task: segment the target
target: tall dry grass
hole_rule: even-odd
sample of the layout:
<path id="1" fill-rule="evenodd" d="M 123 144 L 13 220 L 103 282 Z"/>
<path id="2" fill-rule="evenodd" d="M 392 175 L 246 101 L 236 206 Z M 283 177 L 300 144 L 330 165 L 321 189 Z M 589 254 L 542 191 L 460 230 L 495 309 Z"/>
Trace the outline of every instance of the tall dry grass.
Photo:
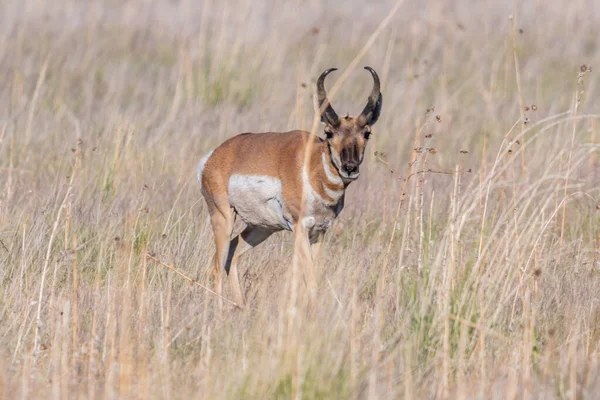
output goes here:
<path id="1" fill-rule="evenodd" d="M 313 118 L 312 87 L 314 78 L 327 66 L 348 67 L 396 3 L 335 2 L 89 1 L 2 1 L 0 19 L 0 388 L 3 398 L 520 398 L 595 398 L 600 388 L 600 210 L 597 118 L 600 6 L 596 1 L 542 2 L 405 1 L 368 47 L 358 64 L 376 67 L 383 80 L 384 106 L 359 179 L 347 192 L 346 207 L 327 238 L 317 269 L 319 284 L 316 307 L 310 308 L 299 269 L 292 262 L 293 238 L 279 233 L 245 257 L 241 267 L 249 308 L 218 313 L 216 298 L 198 285 L 210 286 L 209 264 L 213 253 L 212 232 L 193 172 L 199 157 L 225 139 L 243 131 L 310 129 Z M 360 68 L 351 70 L 332 102 L 340 114 L 361 110 L 372 81 Z M 195 286 L 146 255 L 198 280 Z"/>

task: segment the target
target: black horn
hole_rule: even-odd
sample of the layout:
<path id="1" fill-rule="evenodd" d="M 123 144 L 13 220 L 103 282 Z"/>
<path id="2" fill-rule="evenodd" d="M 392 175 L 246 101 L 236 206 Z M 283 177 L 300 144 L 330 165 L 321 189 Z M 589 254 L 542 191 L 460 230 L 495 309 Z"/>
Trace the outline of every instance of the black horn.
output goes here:
<path id="1" fill-rule="evenodd" d="M 371 73 L 374 82 L 372 91 L 369 97 L 366 105 L 359 117 L 359 123 L 362 125 L 372 125 L 376 122 L 380 115 L 382 106 L 382 95 L 380 89 L 380 81 L 378 76 L 374 69 L 368 66 L 363 67 Z"/>
<path id="2" fill-rule="evenodd" d="M 320 76 L 317 81 L 317 90 L 319 105 L 322 113 L 321 115 L 321 119 L 324 123 L 329 124 L 333 126 L 337 126 L 339 122 L 339 118 L 331 105 L 328 100 L 326 91 L 324 87 L 324 81 L 328 74 L 332 72 L 337 70 L 337 68 L 331 68 L 324 71 Z M 323 111 L 323 106 L 326 102 L 327 106 Z"/>

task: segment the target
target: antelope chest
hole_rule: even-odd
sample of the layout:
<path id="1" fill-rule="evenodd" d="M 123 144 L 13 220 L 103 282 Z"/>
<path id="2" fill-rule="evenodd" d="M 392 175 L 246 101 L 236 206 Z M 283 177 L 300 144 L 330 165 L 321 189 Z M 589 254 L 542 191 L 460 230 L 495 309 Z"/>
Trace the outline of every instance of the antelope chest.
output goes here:
<path id="1" fill-rule="evenodd" d="M 326 192 L 329 199 L 324 198 L 310 183 L 306 171 L 303 171 L 303 185 L 305 193 L 306 201 L 304 216 L 302 222 L 305 228 L 307 229 L 312 240 L 320 233 L 327 231 L 333 221 L 342 210 L 344 201 L 344 190 Z"/>
<path id="2" fill-rule="evenodd" d="M 311 198 L 307 195 L 307 202 L 305 215 L 302 220 L 303 225 L 307 230 L 311 239 L 314 240 L 318 234 L 326 232 L 330 227 L 333 221 L 341 211 L 343 207 L 343 200 L 341 199 L 335 204 L 331 204 L 320 199 Z"/>

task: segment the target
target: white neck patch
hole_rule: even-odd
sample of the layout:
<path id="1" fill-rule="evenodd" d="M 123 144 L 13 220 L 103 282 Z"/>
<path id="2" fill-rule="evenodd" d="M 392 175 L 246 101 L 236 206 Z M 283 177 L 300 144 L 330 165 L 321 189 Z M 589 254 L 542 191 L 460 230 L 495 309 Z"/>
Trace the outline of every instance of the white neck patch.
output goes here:
<path id="1" fill-rule="evenodd" d="M 331 167 L 329 162 L 328 162 L 326 157 L 325 152 L 322 152 L 322 162 L 325 173 L 326 176 L 329 182 L 336 185 L 343 185 L 343 181 L 339 175 L 335 174 L 331 171 Z"/>
<path id="2" fill-rule="evenodd" d="M 310 183 L 310 182 L 305 166 L 302 170 L 302 174 L 303 188 L 306 197 L 307 211 L 309 213 L 311 213 L 313 204 L 315 201 L 319 201 L 321 203 L 329 206 L 337 204 L 337 200 L 330 201 L 323 198 L 316 192 Z"/>
<path id="3" fill-rule="evenodd" d="M 344 189 L 334 190 L 330 189 L 323 181 L 322 185 L 324 190 L 327 195 L 337 203 L 338 200 L 342 197 L 344 193 Z"/>

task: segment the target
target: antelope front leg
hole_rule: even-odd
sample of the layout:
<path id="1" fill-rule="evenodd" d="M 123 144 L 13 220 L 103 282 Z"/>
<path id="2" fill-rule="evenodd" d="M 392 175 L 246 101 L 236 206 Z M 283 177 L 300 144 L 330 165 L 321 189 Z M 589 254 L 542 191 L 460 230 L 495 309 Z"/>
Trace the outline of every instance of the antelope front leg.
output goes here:
<path id="1" fill-rule="evenodd" d="M 315 304 L 316 296 L 316 279 L 313 266 L 313 261 L 310 249 L 310 242 L 307 230 L 304 223 L 300 222 L 294 226 L 295 243 L 295 247 L 294 251 L 296 252 L 302 265 L 305 283 L 309 293 L 309 298 L 312 306 Z"/>
<path id="2" fill-rule="evenodd" d="M 314 239 L 315 240 L 311 240 L 311 252 L 314 265 L 315 264 L 319 262 L 319 256 L 321 252 L 323 242 L 324 238 L 324 233 L 320 231 Z"/>

